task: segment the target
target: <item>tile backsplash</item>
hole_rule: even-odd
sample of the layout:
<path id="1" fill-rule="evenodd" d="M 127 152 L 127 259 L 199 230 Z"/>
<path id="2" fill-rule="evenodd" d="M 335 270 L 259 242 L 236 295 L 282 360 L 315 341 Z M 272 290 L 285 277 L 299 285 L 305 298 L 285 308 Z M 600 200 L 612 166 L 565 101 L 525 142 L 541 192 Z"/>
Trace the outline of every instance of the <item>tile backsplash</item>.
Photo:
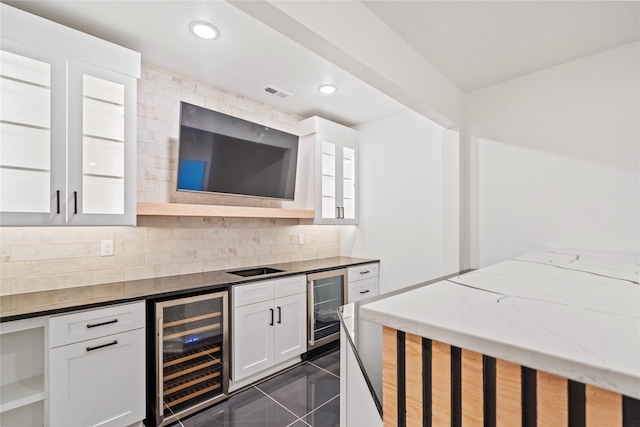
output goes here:
<path id="1" fill-rule="evenodd" d="M 308 220 L 181 217 L 141 217 L 135 227 L 0 227 L 0 294 L 4 295 L 81 286 L 263 264 L 336 256 L 340 255 L 340 231 L 338 226 L 314 226 Z M 181 100 L 290 132 L 302 117 L 216 88 L 204 83 L 143 62 L 142 76 L 138 83 L 138 170 L 137 185 L 139 201 L 280 207 L 280 202 L 260 199 L 175 192 L 179 123 L 179 104 Z M 114 240 L 114 256 L 100 256 L 102 240 Z M 298 245 L 298 234 L 304 234 L 304 245 Z"/>

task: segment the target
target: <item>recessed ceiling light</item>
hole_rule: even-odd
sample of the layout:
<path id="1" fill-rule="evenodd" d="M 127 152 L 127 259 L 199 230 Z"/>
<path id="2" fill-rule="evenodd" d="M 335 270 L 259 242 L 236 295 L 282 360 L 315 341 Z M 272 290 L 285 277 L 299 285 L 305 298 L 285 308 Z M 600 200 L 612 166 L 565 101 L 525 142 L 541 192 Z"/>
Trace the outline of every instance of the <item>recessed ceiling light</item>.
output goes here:
<path id="1" fill-rule="evenodd" d="M 198 37 L 203 39 L 210 40 L 217 38 L 219 36 L 219 32 L 216 27 L 208 23 L 200 21 L 193 21 L 189 26 L 192 33 Z"/>
<path id="2" fill-rule="evenodd" d="M 335 93 L 338 89 L 337 86 L 330 84 L 326 84 L 318 87 L 318 91 L 324 94 L 331 94 Z"/>

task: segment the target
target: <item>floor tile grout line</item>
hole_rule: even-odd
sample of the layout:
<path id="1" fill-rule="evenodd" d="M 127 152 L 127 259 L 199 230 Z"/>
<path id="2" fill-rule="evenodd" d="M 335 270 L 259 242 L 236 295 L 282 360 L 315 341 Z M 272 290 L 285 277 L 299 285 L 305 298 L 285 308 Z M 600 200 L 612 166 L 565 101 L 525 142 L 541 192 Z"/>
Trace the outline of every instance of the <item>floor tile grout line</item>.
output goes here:
<path id="1" fill-rule="evenodd" d="M 303 422 L 306 426 L 312 427 L 311 425 L 301 418 L 298 418 L 298 419 L 292 422 L 291 424 L 287 425 L 287 427 L 290 427 L 295 424 L 299 421 Z"/>
<path id="2" fill-rule="evenodd" d="M 290 413 L 295 417 L 298 418 L 297 414 L 296 414 L 290 410 L 271 396 L 256 386 L 252 386 L 254 387 L 260 391 L 263 394 L 280 406 Z M 295 422 L 298 420 L 294 421 Z"/>
<path id="3" fill-rule="evenodd" d="M 311 411 L 303 416 L 303 417 L 307 417 L 308 416 L 319 409 L 336 399 L 340 397 L 340 394 L 338 394 L 321 405 L 315 408 Z"/>
<path id="4" fill-rule="evenodd" d="M 340 378 L 340 376 L 333 373 L 313 363 L 308 361 L 307 363 L 330 374 L 338 378 Z"/>

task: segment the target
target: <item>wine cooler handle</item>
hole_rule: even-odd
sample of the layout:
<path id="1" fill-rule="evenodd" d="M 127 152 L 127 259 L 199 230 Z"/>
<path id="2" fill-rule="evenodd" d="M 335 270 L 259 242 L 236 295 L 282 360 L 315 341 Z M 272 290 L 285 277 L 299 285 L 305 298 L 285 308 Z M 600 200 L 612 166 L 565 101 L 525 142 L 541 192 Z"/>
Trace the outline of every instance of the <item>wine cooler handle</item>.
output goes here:
<path id="1" fill-rule="evenodd" d="M 109 343 L 97 346 L 93 347 L 86 347 L 86 351 L 88 352 L 115 345 L 119 344 L 117 340 L 115 340 Z"/>
<path id="2" fill-rule="evenodd" d="M 274 325 L 274 311 L 271 307 L 270 311 L 271 313 L 271 321 L 269 325 L 272 326 Z"/>
<path id="3" fill-rule="evenodd" d="M 277 323 L 280 324 L 282 323 L 281 314 L 281 307 L 279 306 L 277 307 L 278 311 L 278 319 Z"/>
<path id="4" fill-rule="evenodd" d="M 314 332 L 315 317 L 314 308 L 314 302 L 313 281 L 309 279 L 307 284 L 308 304 L 308 345 L 311 346 L 315 345 Z"/>

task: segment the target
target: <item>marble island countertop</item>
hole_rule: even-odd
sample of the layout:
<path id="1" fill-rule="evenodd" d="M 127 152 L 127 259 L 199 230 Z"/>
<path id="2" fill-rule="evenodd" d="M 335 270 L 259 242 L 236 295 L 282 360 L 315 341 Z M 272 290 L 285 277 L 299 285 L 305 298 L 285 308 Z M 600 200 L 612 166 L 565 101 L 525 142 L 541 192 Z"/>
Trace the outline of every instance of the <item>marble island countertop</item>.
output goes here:
<path id="1" fill-rule="evenodd" d="M 439 341 L 603 388 L 635 398 L 640 399 L 640 313 L 639 252 L 617 253 L 560 250 L 541 250 L 468 273 L 360 306 L 359 314 L 363 319 Z"/>

